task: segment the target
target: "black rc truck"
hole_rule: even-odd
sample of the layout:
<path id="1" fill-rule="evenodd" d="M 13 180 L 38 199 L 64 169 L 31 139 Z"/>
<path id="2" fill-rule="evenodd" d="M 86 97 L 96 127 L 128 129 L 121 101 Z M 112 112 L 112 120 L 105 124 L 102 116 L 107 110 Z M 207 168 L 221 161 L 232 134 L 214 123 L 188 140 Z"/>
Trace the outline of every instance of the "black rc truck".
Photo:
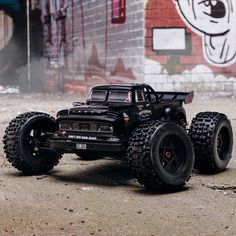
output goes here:
<path id="1" fill-rule="evenodd" d="M 92 88 L 85 103 L 75 102 L 72 108 L 59 111 L 55 119 L 48 114 L 37 112 L 30 112 L 18 116 L 12 120 L 7 128 L 3 139 L 6 158 L 13 166 L 24 174 L 29 175 L 41 174 L 50 171 L 57 164 L 64 153 L 75 153 L 82 159 L 90 159 L 108 157 L 123 159 L 128 164 L 139 182 L 149 189 L 156 190 L 166 188 L 177 188 L 183 186 L 189 179 L 193 168 L 202 171 L 221 171 L 225 169 L 231 158 L 233 142 L 233 136 L 230 122 L 224 114 L 213 112 L 206 112 L 200 113 L 193 119 L 189 129 L 183 104 L 191 103 L 193 99 L 193 93 L 163 92 L 156 92 L 148 84 L 130 84 L 118 85 L 113 84 L 109 85 L 100 85 Z"/>

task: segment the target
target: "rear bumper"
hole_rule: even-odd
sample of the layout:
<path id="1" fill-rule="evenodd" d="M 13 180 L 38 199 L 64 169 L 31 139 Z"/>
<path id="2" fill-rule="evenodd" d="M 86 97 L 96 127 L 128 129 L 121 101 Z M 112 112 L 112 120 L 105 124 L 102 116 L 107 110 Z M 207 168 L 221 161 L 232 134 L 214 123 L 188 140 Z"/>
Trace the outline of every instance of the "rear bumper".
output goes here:
<path id="1" fill-rule="evenodd" d="M 72 153 L 80 151 L 86 152 L 85 151 L 91 152 L 108 153 L 120 153 L 125 152 L 126 148 L 127 147 L 123 144 L 119 142 L 109 143 L 85 142 L 87 141 L 74 141 L 52 139 L 51 141 L 50 139 L 50 148 L 54 149 L 59 150 L 64 153 Z"/>

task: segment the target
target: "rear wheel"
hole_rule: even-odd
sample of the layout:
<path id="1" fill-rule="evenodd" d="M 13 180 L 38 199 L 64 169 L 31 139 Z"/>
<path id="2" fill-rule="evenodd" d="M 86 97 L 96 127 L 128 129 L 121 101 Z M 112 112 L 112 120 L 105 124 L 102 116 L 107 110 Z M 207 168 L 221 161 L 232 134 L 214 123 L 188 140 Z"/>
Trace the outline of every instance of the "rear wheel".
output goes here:
<path id="1" fill-rule="evenodd" d="M 28 175 L 33 174 L 39 174 L 47 172 L 53 168 L 57 164 L 62 155 L 53 150 L 45 149 L 40 149 L 40 143 L 46 141 L 45 133 L 48 132 L 52 132 L 52 133 L 56 131 L 56 124 L 55 119 L 44 113 L 34 112 L 30 112 L 21 115 L 12 120 L 7 128 L 3 139 L 4 145 L 4 149 L 6 154 L 6 158 L 12 165 L 14 167 L 23 173 Z"/>
<path id="2" fill-rule="evenodd" d="M 152 190 L 167 189 L 175 189 L 184 185 L 187 180 L 188 182 L 194 163 L 194 155 L 192 145 L 190 139 L 184 129 L 173 123 L 163 123 L 160 121 L 155 121 L 141 126 L 135 130 L 130 140 L 127 155 L 128 162 L 135 175 L 140 183 L 145 185 L 145 187 Z"/>
<path id="3" fill-rule="evenodd" d="M 195 151 L 196 160 L 195 165 L 195 169 L 202 171 L 223 171 L 227 166 L 232 156 L 233 140 L 233 135 L 232 128 L 230 122 L 227 117 L 223 114 L 214 112 L 205 112 L 203 113 L 199 113 L 193 120 L 189 131 L 189 135 L 193 143 Z"/>

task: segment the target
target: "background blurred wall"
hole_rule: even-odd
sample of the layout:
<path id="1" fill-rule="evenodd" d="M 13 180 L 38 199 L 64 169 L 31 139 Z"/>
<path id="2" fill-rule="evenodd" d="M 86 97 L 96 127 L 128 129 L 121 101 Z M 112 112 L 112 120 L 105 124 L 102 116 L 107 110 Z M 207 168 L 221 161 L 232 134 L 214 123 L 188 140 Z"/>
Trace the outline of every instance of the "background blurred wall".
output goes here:
<path id="1" fill-rule="evenodd" d="M 236 96 L 236 2 L 232 0 L 203 1 L 197 0 L 190 1 L 182 0 L 75 0 L 31 0 L 30 4 L 31 68 L 31 78 L 30 85 L 31 91 L 65 92 L 74 91 L 85 94 L 92 85 L 102 83 L 146 82 L 151 85 L 157 90 L 195 91 L 206 96 Z M 16 0 L 6 1 L 0 0 L 0 85 L 20 85 L 22 91 L 28 91 L 27 65 L 26 0 Z"/>
<path id="2" fill-rule="evenodd" d="M 45 65 L 47 69 L 47 88 L 59 87 L 60 90 L 65 91 L 75 90 L 82 93 L 86 93 L 88 88 L 95 84 L 110 82 L 115 82 L 119 83 L 128 82 L 142 81 L 144 74 L 144 42 L 145 44 L 144 13 L 143 0 L 79 0 L 70 0 L 66 1 L 60 0 L 52 1 L 41 1 L 41 6 L 43 14 L 44 30 L 44 47 Z"/>
<path id="3" fill-rule="evenodd" d="M 26 58 L 27 52 L 26 48 L 27 43 L 26 28 L 26 20 L 25 1 L 17 0 L 6 1 L 0 0 L 0 85 L 19 85 L 20 81 L 19 76 L 18 69 L 25 66 L 27 61 Z"/>

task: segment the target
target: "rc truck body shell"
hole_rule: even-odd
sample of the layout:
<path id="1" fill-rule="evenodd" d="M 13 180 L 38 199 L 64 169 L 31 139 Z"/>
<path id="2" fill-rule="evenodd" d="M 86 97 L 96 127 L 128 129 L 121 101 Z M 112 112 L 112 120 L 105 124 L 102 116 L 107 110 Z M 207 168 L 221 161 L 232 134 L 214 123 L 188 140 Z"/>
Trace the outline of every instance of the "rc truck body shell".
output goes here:
<path id="1" fill-rule="evenodd" d="M 143 84 L 129 84 L 127 85 L 102 85 L 93 87 L 85 104 L 78 103 L 74 103 L 74 107 L 66 110 L 58 111 L 57 118 L 58 130 L 51 139 L 51 147 L 59 149 L 63 152 L 84 152 L 85 150 L 89 152 L 98 152 L 105 155 L 109 154 L 113 156 L 123 156 L 128 146 L 128 141 L 134 129 L 144 122 L 152 120 L 163 120 L 174 121 L 183 127 L 186 123 L 186 118 L 185 111 L 183 107 L 183 102 L 188 103 L 192 101 L 193 93 L 155 92 L 150 86 Z"/>

